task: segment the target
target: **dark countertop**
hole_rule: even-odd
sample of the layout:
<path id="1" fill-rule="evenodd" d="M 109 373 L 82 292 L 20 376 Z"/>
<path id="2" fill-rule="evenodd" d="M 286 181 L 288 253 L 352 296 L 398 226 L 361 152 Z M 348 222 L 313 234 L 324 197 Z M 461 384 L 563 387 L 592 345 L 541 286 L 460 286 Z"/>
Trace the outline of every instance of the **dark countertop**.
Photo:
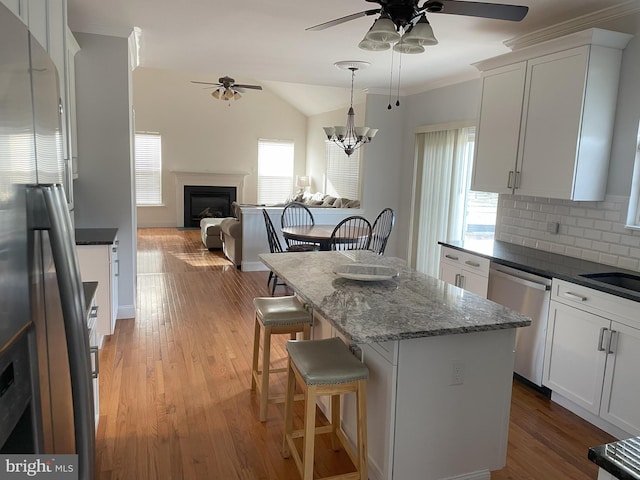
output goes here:
<path id="1" fill-rule="evenodd" d="M 588 458 L 593 462 L 608 472 L 619 480 L 640 480 L 640 437 L 632 438 L 590 448 L 588 454 Z"/>
<path id="2" fill-rule="evenodd" d="M 76 245 L 109 245 L 114 243 L 118 232 L 118 228 L 77 228 L 75 231 L 75 237 Z"/>
<path id="3" fill-rule="evenodd" d="M 640 293 L 612 285 L 608 285 L 591 279 L 579 276 L 584 274 L 616 272 L 639 276 L 639 272 L 629 271 L 612 266 L 583 260 L 576 258 L 535 249 L 499 241 L 495 241 L 487 247 L 467 248 L 462 242 L 456 241 L 452 242 L 440 241 L 439 244 L 470 253 L 486 258 L 497 264 L 503 265 L 548 278 L 557 278 L 635 301 L 640 301 Z"/>
<path id="4" fill-rule="evenodd" d="M 83 282 L 83 288 L 85 300 L 85 305 L 87 310 L 85 313 L 85 317 L 88 318 L 90 309 L 92 302 L 97 290 L 98 282 L 93 281 L 91 282 Z"/>

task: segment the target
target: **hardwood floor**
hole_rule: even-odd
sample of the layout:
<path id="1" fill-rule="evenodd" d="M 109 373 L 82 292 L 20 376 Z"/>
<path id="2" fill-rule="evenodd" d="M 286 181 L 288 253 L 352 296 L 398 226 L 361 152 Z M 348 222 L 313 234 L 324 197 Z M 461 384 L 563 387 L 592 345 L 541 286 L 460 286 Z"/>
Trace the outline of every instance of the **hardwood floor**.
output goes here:
<path id="1" fill-rule="evenodd" d="M 210 252 L 201 243 L 199 230 L 141 229 L 138 234 L 137 314 L 135 319 L 118 320 L 115 334 L 106 339 L 100 355 L 100 422 L 97 435 L 96 478 L 100 480 L 193 479 L 297 479 L 298 475 L 293 461 L 281 458 L 283 405 L 270 405 L 268 422 L 258 422 L 258 403 L 250 388 L 251 357 L 253 336 L 253 297 L 269 295 L 266 272 L 240 272 L 217 251 Z M 507 466 L 491 475 L 494 480 L 536 480 L 559 479 L 595 480 L 598 468 L 587 459 L 587 447 L 613 441 L 611 437 L 545 398 L 516 382 L 513 395 Z M 351 463 L 343 451 L 332 452 L 328 438 L 318 437 L 316 474 L 322 476 L 352 471 Z M 283 367 L 286 357 L 283 337 L 272 340 L 272 364 Z M 284 377 L 273 376 L 272 389 L 284 391 Z M 300 408 L 295 413 L 300 422 Z"/>

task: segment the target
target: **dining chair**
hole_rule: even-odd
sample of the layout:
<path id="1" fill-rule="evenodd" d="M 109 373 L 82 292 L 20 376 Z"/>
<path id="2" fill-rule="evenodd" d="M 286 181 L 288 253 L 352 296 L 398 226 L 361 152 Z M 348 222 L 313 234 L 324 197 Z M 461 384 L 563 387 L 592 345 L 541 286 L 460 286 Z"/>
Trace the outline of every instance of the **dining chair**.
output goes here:
<path id="1" fill-rule="evenodd" d="M 369 247 L 369 249 L 380 255 L 384 254 L 388 240 L 394 224 L 395 218 L 394 211 L 390 208 L 385 208 L 380 213 L 375 220 L 372 227 L 371 241 Z"/>
<path id="2" fill-rule="evenodd" d="M 284 250 L 281 244 L 274 226 L 269 215 L 265 209 L 262 209 L 263 214 L 269 246 L 271 253 L 279 253 L 299 251 L 313 251 L 319 249 L 314 245 L 303 245 L 305 244 L 291 246 Z M 275 288 L 278 286 L 286 286 L 286 283 L 282 282 L 278 282 L 278 277 L 270 270 L 267 285 L 269 286 L 273 280 L 271 287 L 271 295 L 273 296 L 275 292 Z"/>
<path id="3" fill-rule="evenodd" d="M 337 224 L 332 233 L 330 242 L 331 246 L 331 250 L 368 250 L 371 239 L 371 235 L 372 229 L 371 225 L 367 219 L 361 216 L 351 216 L 344 219 Z"/>
<path id="4" fill-rule="evenodd" d="M 291 202 L 284 206 L 281 218 L 281 226 L 284 228 L 294 226 L 310 226 L 315 225 L 315 221 L 313 215 L 308 207 L 302 203 L 296 202 Z M 285 239 L 288 246 L 291 247 L 295 245 L 315 245 L 315 244 L 303 241 L 292 239 Z"/>

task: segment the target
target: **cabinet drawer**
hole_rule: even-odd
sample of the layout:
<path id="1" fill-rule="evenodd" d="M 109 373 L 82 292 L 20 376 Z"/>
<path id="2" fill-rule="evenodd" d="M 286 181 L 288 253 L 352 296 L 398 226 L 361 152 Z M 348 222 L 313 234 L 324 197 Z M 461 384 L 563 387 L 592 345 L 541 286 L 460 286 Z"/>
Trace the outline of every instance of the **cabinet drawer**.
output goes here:
<path id="1" fill-rule="evenodd" d="M 635 328 L 640 328 L 640 320 L 638 320 L 637 311 L 640 305 L 639 303 L 634 301 L 613 295 L 580 285 L 557 279 L 553 279 L 552 288 L 552 299 L 565 304 L 611 319 Z"/>
<path id="2" fill-rule="evenodd" d="M 490 264 L 490 260 L 476 255 L 443 246 L 441 250 L 441 260 L 454 264 L 458 264 L 460 267 L 470 271 L 475 271 L 480 274 L 488 276 Z"/>

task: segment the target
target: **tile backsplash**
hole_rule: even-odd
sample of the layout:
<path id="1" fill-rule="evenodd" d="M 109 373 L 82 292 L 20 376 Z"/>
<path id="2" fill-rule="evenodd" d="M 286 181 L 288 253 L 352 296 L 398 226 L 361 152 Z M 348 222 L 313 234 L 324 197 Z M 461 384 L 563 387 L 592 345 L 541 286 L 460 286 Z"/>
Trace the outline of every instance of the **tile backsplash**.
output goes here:
<path id="1" fill-rule="evenodd" d="M 629 197 L 608 195 L 603 202 L 581 202 L 512 195 L 500 195 L 496 223 L 496 239 L 507 242 L 631 270 L 640 271 L 640 230 L 633 230 L 625 227 Z M 549 226 L 553 232 L 553 223 L 560 224 L 556 234 L 547 230 Z"/>

